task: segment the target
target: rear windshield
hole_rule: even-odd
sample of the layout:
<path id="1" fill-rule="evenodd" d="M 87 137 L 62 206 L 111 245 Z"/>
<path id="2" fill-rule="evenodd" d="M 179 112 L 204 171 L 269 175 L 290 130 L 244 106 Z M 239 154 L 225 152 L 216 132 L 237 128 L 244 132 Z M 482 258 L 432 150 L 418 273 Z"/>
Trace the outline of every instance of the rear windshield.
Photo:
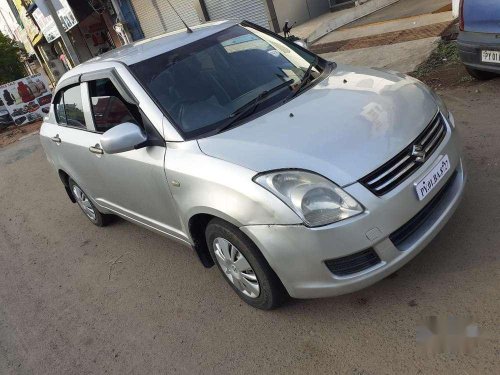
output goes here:
<path id="1" fill-rule="evenodd" d="M 255 114 L 287 97 L 297 87 L 308 68 L 315 59 L 314 55 L 298 48 L 293 43 L 285 43 L 279 39 L 251 28 L 238 25 L 186 46 L 132 65 L 131 69 L 185 138 L 193 138 L 213 130 L 229 118 L 234 111 L 255 99 L 264 91 L 283 85 L 283 89 L 278 90 L 255 109 Z M 314 78 L 320 74 L 320 68 L 316 66 L 313 70 Z"/>

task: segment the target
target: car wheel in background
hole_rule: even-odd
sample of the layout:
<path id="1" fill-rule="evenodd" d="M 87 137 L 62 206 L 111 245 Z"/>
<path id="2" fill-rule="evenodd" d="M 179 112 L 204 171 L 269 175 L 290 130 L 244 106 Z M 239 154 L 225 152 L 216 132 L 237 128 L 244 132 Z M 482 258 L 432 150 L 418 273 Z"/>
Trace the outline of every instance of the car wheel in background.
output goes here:
<path id="1" fill-rule="evenodd" d="M 473 77 L 479 80 L 489 80 L 498 77 L 499 75 L 495 73 L 491 72 L 483 71 L 472 68 L 466 66 L 466 69 L 469 74 Z"/>
<path id="2" fill-rule="evenodd" d="M 212 258 L 226 280 L 241 299 L 253 307 L 265 310 L 269 310 L 280 306 L 287 299 L 288 295 L 280 280 L 252 241 L 248 238 L 236 227 L 220 219 L 212 219 L 206 229 L 206 240 Z"/>
<path id="3" fill-rule="evenodd" d="M 70 190 L 74 197 L 78 205 L 81 209 L 85 215 L 93 224 L 97 226 L 102 227 L 108 224 L 110 219 L 110 215 L 106 215 L 99 212 L 95 206 L 82 189 L 71 179 L 69 179 L 69 184 Z"/>

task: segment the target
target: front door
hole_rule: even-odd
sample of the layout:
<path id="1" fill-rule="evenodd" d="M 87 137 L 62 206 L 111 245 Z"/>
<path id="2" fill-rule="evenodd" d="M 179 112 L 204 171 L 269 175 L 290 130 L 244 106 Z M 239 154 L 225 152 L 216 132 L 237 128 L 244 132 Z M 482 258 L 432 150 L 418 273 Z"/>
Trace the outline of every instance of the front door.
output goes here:
<path id="1" fill-rule="evenodd" d="M 98 204 L 118 214 L 143 225 L 181 239 L 186 240 L 186 236 L 182 232 L 181 225 L 167 181 L 164 169 L 165 145 L 151 146 L 116 154 L 104 154 L 94 156 L 94 161 L 100 180 L 94 197 Z M 143 129 L 150 136 L 155 136 L 153 126 L 149 126 L 148 120 L 139 108 L 133 104 L 127 103 L 110 79 L 106 78 L 87 82 L 88 92 L 88 100 L 84 100 L 91 107 L 89 113 L 91 113 L 95 134 L 99 135 L 117 125 L 127 122 L 135 123 Z"/>

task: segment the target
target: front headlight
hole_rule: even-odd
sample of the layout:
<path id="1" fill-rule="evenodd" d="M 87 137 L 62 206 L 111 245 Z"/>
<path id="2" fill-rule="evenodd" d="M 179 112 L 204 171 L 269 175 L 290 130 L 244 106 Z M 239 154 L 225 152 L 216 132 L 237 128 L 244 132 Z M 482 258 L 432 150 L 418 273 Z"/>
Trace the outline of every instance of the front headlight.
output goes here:
<path id="1" fill-rule="evenodd" d="M 287 170 L 261 174 L 255 177 L 254 181 L 274 194 L 291 208 L 303 221 L 307 226 L 315 227 L 333 223 L 358 215 L 364 211 L 363 207 L 353 198 L 334 183 L 319 175 L 309 172 L 297 170 Z"/>

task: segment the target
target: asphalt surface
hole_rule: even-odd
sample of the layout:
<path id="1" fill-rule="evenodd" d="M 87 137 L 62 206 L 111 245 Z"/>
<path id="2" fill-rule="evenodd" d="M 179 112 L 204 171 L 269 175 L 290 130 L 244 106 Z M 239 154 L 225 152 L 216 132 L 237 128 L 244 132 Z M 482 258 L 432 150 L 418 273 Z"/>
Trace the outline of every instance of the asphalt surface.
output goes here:
<path id="1" fill-rule="evenodd" d="M 500 165 L 500 85 L 498 81 L 445 91 L 445 95 L 464 138 L 464 148 L 469 170 L 469 181 L 463 202 L 447 226 L 421 254 L 394 275 L 363 291 L 334 298 L 292 302 L 278 310 L 265 312 L 250 308 L 239 300 L 215 269 L 204 270 L 191 250 L 160 236 L 121 220 L 106 229 L 95 228 L 68 199 L 58 178 L 46 160 L 37 137 L 33 136 L 0 150 L 0 374 L 196 374 L 200 373 L 233 374 L 269 373 L 380 374 L 499 374 L 499 331 Z M 416 343 L 416 327 L 423 318 L 434 315 L 463 317 L 471 315 L 485 337 L 470 354 L 421 354 Z"/>

